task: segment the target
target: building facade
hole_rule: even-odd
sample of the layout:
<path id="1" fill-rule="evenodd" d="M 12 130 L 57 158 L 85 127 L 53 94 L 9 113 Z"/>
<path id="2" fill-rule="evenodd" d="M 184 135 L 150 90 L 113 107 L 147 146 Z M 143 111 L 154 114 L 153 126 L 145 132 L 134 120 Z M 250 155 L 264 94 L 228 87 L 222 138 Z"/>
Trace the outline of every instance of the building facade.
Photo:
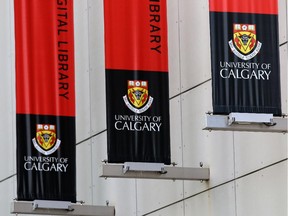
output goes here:
<path id="1" fill-rule="evenodd" d="M 104 160 L 107 159 L 107 138 L 106 117 L 103 1 L 104 0 L 74 0 L 75 59 L 76 89 L 76 128 L 77 200 L 92 205 L 106 205 L 115 206 L 117 216 L 138 216 L 142 215 L 157 216 L 272 216 L 287 216 L 288 212 L 288 177 L 287 172 L 288 164 L 288 140 L 287 133 L 216 131 L 204 131 L 206 112 L 212 111 L 212 91 L 210 49 L 209 4 L 208 0 L 167 0 L 168 27 L 169 67 L 170 125 L 171 135 L 171 159 L 180 167 L 199 167 L 202 161 L 204 167 L 210 167 L 210 181 L 128 179 L 100 178 L 99 173 Z M 10 215 L 10 204 L 16 197 L 16 144 L 15 53 L 13 0 L 0 0 L 0 13 L 2 17 L 0 21 L 0 97 L 1 101 L 0 112 L 0 131 L 1 135 L 0 152 L 0 215 Z M 288 5 L 287 0 L 278 0 L 279 8 L 279 40 L 282 112 L 288 114 L 287 39 Z"/>

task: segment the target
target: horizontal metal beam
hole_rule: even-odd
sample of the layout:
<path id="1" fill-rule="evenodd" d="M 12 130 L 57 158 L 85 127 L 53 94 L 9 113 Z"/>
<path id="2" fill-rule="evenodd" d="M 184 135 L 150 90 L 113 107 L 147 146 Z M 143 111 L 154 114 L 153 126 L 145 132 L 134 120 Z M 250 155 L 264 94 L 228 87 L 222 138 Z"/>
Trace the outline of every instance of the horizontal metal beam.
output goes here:
<path id="1" fill-rule="evenodd" d="M 103 164 L 102 167 L 101 174 L 100 172 L 100 177 L 109 178 L 131 178 L 152 179 L 156 179 L 177 180 L 209 180 L 209 175 L 210 171 L 209 168 L 203 168 L 169 167 L 165 167 L 165 172 L 161 172 L 141 171 L 130 171 L 124 172 L 123 169 L 123 165 L 119 164 Z"/>
<path id="2" fill-rule="evenodd" d="M 229 125 L 229 116 L 223 115 L 213 115 L 210 114 L 206 115 L 206 124 L 203 130 L 209 130 L 230 131 L 240 131 L 261 132 L 272 132 L 283 133 L 287 133 L 288 124 L 287 117 L 274 117 L 273 120 L 273 124 L 257 123 L 253 122 L 240 123 L 234 123 Z"/>
<path id="3" fill-rule="evenodd" d="M 15 201 L 11 203 L 11 214 L 17 214 L 48 215 L 67 215 L 88 216 L 114 216 L 115 214 L 115 208 L 112 206 L 102 206 L 84 205 L 72 204 L 71 207 L 71 211 L 63 209 L 63 210 L 59 209 L 39 208 L 33 208 L 33 202 L 25 201 Z"/>

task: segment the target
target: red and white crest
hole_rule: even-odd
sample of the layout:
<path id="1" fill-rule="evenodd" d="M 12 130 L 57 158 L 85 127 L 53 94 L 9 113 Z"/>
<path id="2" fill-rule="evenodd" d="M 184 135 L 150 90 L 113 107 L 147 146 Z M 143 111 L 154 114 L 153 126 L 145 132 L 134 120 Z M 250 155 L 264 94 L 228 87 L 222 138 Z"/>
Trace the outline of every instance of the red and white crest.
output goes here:
<path id="1" fill-rule="evenodd" d="M 56 127 L 55 125 L 47 124 L 37 124 L 36 127 L 36 138 L 33 138 L 32 141 L 34 145 L 35 148 L 41 153 L 47 155 L 49 155 L 56 151 L 60 145 L 61 142 L 58 138 L 57 140 L 56 131 Z"/>
<path id="2" fill-rule="evenodd" d="M 145 112 L 151 105 L 153 101 L 153 97 L 149 96 L 148 85 L 148 81 L 142 80 L 128 80 L 127 93 L 127 95 L 123 96 L 123 99 L 127 107 L 132 111 L 138 114 Z"/>
<path id="3" fill-rule="evenodd" d="M 234 24 L 233 27 L 233 38 L 234 44 L 241 53 L 246 54 L 252 51 L 254 48 L 256 44 L 256 25 L 254 24 Z"/>
<path id="4" fill-rule="evenodd" d="M 229 45 L 232 52 L 238 57 L 244 60 L 249 60 L 255 57 L 259 52 L 262 46 L 261 42 L 257 41 L 256 34 L 256 25 L 254 24 L 233 24 L 233 40 L 229 40 Z"/>

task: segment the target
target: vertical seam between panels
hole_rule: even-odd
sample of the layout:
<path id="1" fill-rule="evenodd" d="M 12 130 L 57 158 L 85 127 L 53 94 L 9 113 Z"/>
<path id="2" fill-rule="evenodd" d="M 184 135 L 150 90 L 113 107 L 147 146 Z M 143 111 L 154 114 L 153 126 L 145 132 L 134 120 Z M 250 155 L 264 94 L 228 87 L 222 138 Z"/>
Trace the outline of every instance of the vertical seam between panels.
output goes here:
<path id="1" fill-rule="evenodd" d="M 234 194 L 235 210 L 235 216 L 237 216 L 237 184 L 236 180 L 237 182 L 236 177 L 236 157 L 235 142 L 235 132 L 232 132 L 232 136 L 233 148 L 233 171 L 234 187 Z"/>
<path id="2" fill-rule="evenodd" d="M 91 101 L 92 97 L 91 90 L 91 82 L 90 75 L 91 71 L 90 58 L 90 50 L 91 50 L 89 45 L 90 41 L 90 2 L 91 1 L 87 0 L 87 22 L 88 33 L 87 37 L 88 45 L 88 66 L 89 71 L 88 75 L 89 79 L 89 114 L 90 118 L 89 125 L 89 133 L 90 155 L 90 160 L 91 166 L 90 170 L 91 176 L 91 188 L 90 186 L 91 194 L 91 199 L 92 205 L 94 202 L 94 197 L 93 192 L 94 188 L 93 169 L 93 164 L 92 160 L 93 152 L 93 144 L 91 135 L 92 133 L 91 112 L 92 114 Z"/>
<path id="3" fill-rule="evenodd" d="M 180 25 L 182 21 L 181 22 L 180 11 L 180 0 L 178 0 L 178 39 L 179 53 L 178 51 L 179 55 L 179 71 L 180 85 L 179 89 L 180 93 L 181 96 L 182 88 L 182 74 L 181 59 L 181 30 L 180 32 L 181 27 Z"/>
<path id="4" fill-rule="evenodd" d="M 136 210 L 135 215 L 138 216 L 138 200 L 137 185 L 137 179 L 135 179 L 135 198 L 136 196 L 135 201 L 135 212 Z"/>
<path id="5" fill-rule="evenodd" d="M 182 102 L 182 79 L 181 72 L 182 74 L 181 61 L 181 33 L 180 28 L 181 30 L 180 22 L 181 24 L 180 13 L 180 0 L 177 1 L 178 13 L 177 19 L 178 25 L 178 42 L 179 52 L 178 50 L 179 55 L 178 60 L 179 58 L 179 90 L 180 94 L 179 96 L 180 114 L 180 120 L 181 134 L 180 138 L 181 142 L 181 146 L 182 166 L 184 166 L 184 154 L 183 135 L 183 121 Z M 182 212 L 183 210 L 183 216 L 185 216 L 185 183 L 183 179 L 182 184 L 182 190 L 183 204 L 182 202 L 183 207 Z"/>
<path id="6" fill-rule="evenodd" d="M 15 92 L 14 93 L 14 97 L 11 97 L 12 114 L 11 112 L 12 120 L 11 130 L 12 140 L 13 144 L 12 151 L 14 154 L 12 162 L 12 172 L 15 171 L 15 176 L 17 176 L 17 171 L 13 169 L 17 168 L 16 167 L 16 146 L 16 136 L 12 135 L 17 132 L 16 131 L 16 78 L 15 55 L 12 54 L 16 53 L 15 51 L 16 47 L 13 32 L 16 32 L 13 29 L 15 25 L 14 18 L 14 1 L 9 1 L 8 10 L 9 10 L 10 34 L 10 40 L 9 51 L 10 59 L 11 79 L 11 93 Z M 13 186 L 14 184 L 13 191 L 13 197 L 14 195 L 17 197 L 15 188 L 17 188 L 14 181 L 13 182 Z M 14 176 L 14 174 L 6 178 L 8 179 Z"/>
<path id="7" fill-rule="evenodd" d="M 288 42 L 287 44 L 288 40 L 288 13 L 287 13 L 286 12 L 286 48 L 287 48 L 286 51 L 286 68 L 287 66 L 286 71 L 287 69 L 286 74 L 288 71 Z M 288 158 L 288 142 L 285 143 L 287 143 L 286 150 L 286 158 Z M 286 10 L 284 11 L 288 12 L 286 11 L 288 10 L 288 1 L 286 0 Z M 288 86 L 288 77 L 287 75 L 286 90 L 286 92 L 288 88 L 287 84 Z M 286 140 L 287 142 L 287 137 L 288 137 L 286 133 Z M 286 100 L 286 105 L 288 105 L 288 103 Z M 287 128 L 288 126 L 288 121 L 287 123 Z M 288 206 L 287 208 L 287 213 L 288 211 Z M 288 174 L 287 177 L 288 179 Z M 287 107 L 286 109 L 287 109 L 288 109 Z M 287 110 L 285 111 L 288 111 L 288 110 Z"/>

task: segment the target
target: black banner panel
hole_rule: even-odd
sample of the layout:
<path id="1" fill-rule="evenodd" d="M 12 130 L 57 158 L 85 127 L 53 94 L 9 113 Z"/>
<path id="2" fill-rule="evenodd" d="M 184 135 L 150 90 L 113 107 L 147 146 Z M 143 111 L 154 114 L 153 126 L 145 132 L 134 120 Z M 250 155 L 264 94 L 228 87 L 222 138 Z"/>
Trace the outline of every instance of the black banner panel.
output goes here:
<path id="1" fill-rule="evenodd" d="M 210 25 L 212 72 L 213 108 L 213 114 L 228 114 L 232 112 L 263 113 L 270 113 L 276 116 L 282 115 L 281 108 L 280 69 L 279 56 L 278 21 L 278 11 L 277 0 L 268 0 L 264 2 L 257 0 L 237 0 L 233 1 L 223 0 L 210 0 Z"/>
<path id="2" fill-rule="evenodd" d="M 76 165 L 75 158 L 76 154 L 75 121 L 74 54 L 73 0 L 14 0 L 15 18 L 16 71 L 16 120 L 17 142 L 17 199 L 31 201 L 36 199 L 43 200 L 55 200 L 76 202 Z"/>
<path id="3" fill-rule="evenodd" d="M 143 0 L 136 1 L 134 0 L 104 0 L 105 22 L 105 46 L 106 68 L 106 92 L 107 114 L 108 158 L 108 163 L 141 162 L 154 162 L 171 164 L 170 153 L 169 97 L 168 72 L 167 33 L 166 1 L 162 0 L 151 1 Z"/>
<path id="4" fill-rule="evenodd" d="M 75 118 L 71 117 L 50 116 L 42 115 L 30 115 L 18 114 L 17 117 L 17 164 L 18 200 L 33 200 L 37 199 L 48 200 L 58 200 L 76 202 L 76 172 L 75 149 L 71 147 L 71 143 L 75 142 Z"/>

